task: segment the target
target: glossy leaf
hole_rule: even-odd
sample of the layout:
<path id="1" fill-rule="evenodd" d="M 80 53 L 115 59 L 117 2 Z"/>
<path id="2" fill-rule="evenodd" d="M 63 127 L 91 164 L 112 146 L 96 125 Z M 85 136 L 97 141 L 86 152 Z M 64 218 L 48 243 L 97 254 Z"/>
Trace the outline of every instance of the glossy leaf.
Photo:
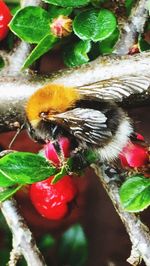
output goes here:
<path id="1" fill-rule="evenodd" d="M 80 13 L 75 17 L 73 25 L 73 29 L 75 33 L 80 39 L 85 40 L 93 40 L 94 42 L 103 40 L 107 38 L 113 33 L 117 26 L 116 18 L 112 12 L 106 9 L 101 9 L 99 12 L 95 9 L 90 9 L 92 10 L 87 10 Z"/>
<path id="2" fill-rule="evenodd" d="M 73 8 L 69 7 L 66 8 L 54 6 L 50 6 L 48 10 L 50 21 L 51 21 L 55 18 L 56 18 L 61 15 L 68 16 L 72 13 Z"/>
<path id="3" fill-rule="evenodd" d="M 138 45 L 140 52 L 147 51 L 149 51 L 150 49 L 150 44 L 145 40 L 144 39 L 141 35 L 140 35 L 138 39 Z"/>
<path id="4" fill-rule="evenodd" d="M 52 175 L 56 174 L 56 169 L 52 166 L 49 163 L 45 158 L 36 154 L 27 152 L 14 152 L 7 155 L 0 159 L 0 186 L 4 187 L 11 186 L 15 184 L 31 184 L 45 179 Z"/>
<path id="5" fill-rule="evenodd" d="M 90 9 L 92 10 L 87 10 L 79 13 L 75 18 L 73 24 L 73 28 L 74 32 L 80 39 L 85 40 L 92 40 L 95 34 L 98 25 L 97 24 L 98 11 L 95 9 Z"/>
<path id="6" fill-rule="evenodd" d="M 87 54 L 90 51 L 91 45 L 90 41 L 80 41 L 72 45 L 68 46 L 64 51 L 64 57 L 63 55 L 64 61 L 64 62 L 67 66 L 72 67 L 76 66 L 81 65 L 89 61 L 89 58 Z"/>
<path id="7" fill-rule="evenodd" d="M 43 2 L 44 2 L 58 6 L 67 7 L 78 7 L 86 5 L 91 1 L 89 0 L 43 0 Z"/>
<path id="8" fill-rule="evenodd" d="M 114 48 L 115 45 L 118 40 L 119 36 L 120 33 L 118 28 L 116 28 L 114 32 L 107 38 L 99 43 L 99 48 L 100 54 L 109 54 L 113 52 Z"/>
<path id="9" fill-rule="evenodd" d="M 60 242 L 59 253 L 58 252 L 59 260 L 59 266 L 66 265 L 77 266 L 85 266 L 87 261 L 88 251 L 88 247 L 87 240 L 85 236 L 84 232 L 82 228 L 79 224 L 76 224 L 66 231 L 61 238 Z"/>
<path id="10" fill-rule="evenodd" d="M 120 189 L 120 198 L 122 205 L 124 208 L 126 210 L 130 212 L 138 212 L 143 210 L 149 206 L 150 204 L 150 179 L 143 176 L 134 176 L 124 182 Z"/>
<path id="11" fill-rule="evenodd" d="M 9 188 L 1 192 L 0 193 L 0 202 L 2 202 L 8 199 L 14 195 L 17 191 L 21 189 L 22 185 L 21 186 L 13 187 L 14 188 Z"/>
<path id="12" fill-rule="evenodd" d="M 97 25 L 98 25 L 96 31 L 94 35 L 93 41 L 97 41 L 106 39 L 107 38 L 113 33 L 117 26 L 117 23 L 115 15 L 110 11 L 106 9 L 101 9 L 98 16 Z"/>
<path id="13" fill-rule="evenodd" d="M 11 31 L 24 41 L 31 43 L 37 43 L 47 35 L 50 31 L 49 21 L 49 17 L 48 12 L 41 8 L 42 7 L 29 6 L 19 10 L 13 18 L 9 26 L 10 26 Z"/>
<path id="14" fill-rule="evenodd" d="M 56 43 L 58 39 L 52 35 L 49 34 L 45 36 L 38 44 L 33 50 L 27 58 L 23 65 L 22 69 L 26 69 L 27 68 L 31 65 L 39 58 L 44 54 L 49 51 L 49 50 L 53 48 L 53 47 Z"/>

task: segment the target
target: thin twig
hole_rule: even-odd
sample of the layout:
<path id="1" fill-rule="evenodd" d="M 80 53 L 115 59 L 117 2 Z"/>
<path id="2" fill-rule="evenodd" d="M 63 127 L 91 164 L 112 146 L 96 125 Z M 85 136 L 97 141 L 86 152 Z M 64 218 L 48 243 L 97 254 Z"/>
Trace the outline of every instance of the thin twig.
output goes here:
<path id="1" fill-rule="evenodd" d="M 8 266 L 16 266 L 18 261 L 20 258 L 21 254 L 17 248 L 17 250 L 13 248 L 11 252 L 10 253 L 10 259 L 8 263 Z"/>
<path id="2" fill-rule="evenodd" d="M 125 23 L 122 29 L 120 40 L 118 42 L 115 49 L 114 53 L 117 54 L 121 55 L 128 54 L 130 48 L 132 47 L 136 40 L 137 33 L 142 33 L 146 21 L 148 17 L 148 15 L 147 4 L 148 0 L 139 0 L 141 1 L 137 1 L 137 3 L 135 7 L 133 9 L 129 18 Z"/>
<path id="3" fill-rule="evenodd" d="M 150 232 L 147 226 L 146 226 L 140 221 L 139 217 L 134 214 L 124 211 L 120 202 L 119 193 L 119 188 L 116 179 L 117 172 L 114 173 L 114 179 L 112 176 L 112 171 L 111 173 L 111 177 L 109 177 L 108 172 L 109 167 L 104 166 L 100 168 L 98 165 L 93 165 L 93 167 L 102 184 L 110 198 L 114 206 L 124 225 L 130 237 L 130 239 L 132 243 L 132 252 L 130 258 L 129 257 L 128 262 L 132 261 L 132 265 L 138 265 L 141 259 L 142 258 L 147 266 L 150 266 Z"/>
<path id="4" fill-rule="evenodd" d="M 28 6 L 42 6 L 43 4 L 44 3 L 40 0 L 21 0 L 20 3 L 21 1 L 21 6 L 22 8 Z"/>

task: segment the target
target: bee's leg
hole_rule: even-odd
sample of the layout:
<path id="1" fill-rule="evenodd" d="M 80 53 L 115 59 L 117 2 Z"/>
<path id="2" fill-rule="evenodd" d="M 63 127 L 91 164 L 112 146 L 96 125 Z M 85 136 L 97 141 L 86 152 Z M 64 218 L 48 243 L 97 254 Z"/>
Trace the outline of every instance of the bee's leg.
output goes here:
<path id="1" fill-rule="evenodd" d="M 89 166 L 89 162 L 85 159 L 85 154 L 84 156 L 85 149 L 83 152 L 83 149 L 79 149 L 77 152 L 73 153 L 71 157 L 73 158 L 72 168 L 72 172 L 76 172 L 80 171 Z"/>
<path id="2" fill-rule="evenodd" d="M 63 151 L 61 148 L 61 147 L 58 141 L 56 139 L 53 143 L 53 145 L 55 149 L 60 162 L 61 167 L 64 163 L 65 159 Z"/>

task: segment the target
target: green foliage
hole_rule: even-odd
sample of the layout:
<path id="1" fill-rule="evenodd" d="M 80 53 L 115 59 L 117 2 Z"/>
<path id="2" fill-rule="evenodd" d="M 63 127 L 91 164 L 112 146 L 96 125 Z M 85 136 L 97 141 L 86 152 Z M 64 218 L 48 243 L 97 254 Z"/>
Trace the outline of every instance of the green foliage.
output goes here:
<path id="1" fill-rule="evenodd" d="M 115 45 L 118 40 L 120 32 L 119 31 L 118 26 L 111 35 L 107 38 L 99 43 L 99 48 L 100 54 L 109 54 L 113 52 L 114 48 Z"/>
<path id="2" fill-rule="evenodd" d="M 124 208 L 126 210 L 130 212 L 138 212 L 143 210 L 147 208 L 150 204 L 150 179 L 145 177 L 141 175 L 136 175 L 138 176 L 133 176 L 123 183 L 123 184 L 120 189 L 120 198 L 122 205 Z"/>
<path id="3" fill-rule="evenodd" d="M 43 39 L 46 35 L 50 33 L 49 18 L 48 12 L 43 9 L 40 7 L 29 6 L 19 10 L 16 14 L 11 21 L 9 25 L 12 32 L 13 32 L 20 38 L 25 41 L 29 43 L 37 43 Z"/>
<path id="4" fill-rule="evenodd" d="M 146 51 L 150 50 L 150 44 L 144 39 L 142 35 L 140 35 L 138 39 L 138 45 L 140 52 Z"/>
<path id="5" fill-rule="evenodd" d="M 41 56 L 50 50 L 56 43 L 58 39 L 52 35 L 50 34 L 49 34 L 45 36 L 44 37 L 32 51 L 25 61 L 23 66 L 22 69 L 28 68 L 31 65 Z"/>
<path id="6" fill-rule="evenodd" d="M 29 6 L 21 9 L 17 12 L 15 14 L 10 24 L 11 31 L 21 39 L 29 43 L 36 44 L 37 45 L 25 61 L 22 69 L 28 68 L 32 64 L 45 53 L 54 48 L 57 42 L 56 38 L 51 31 L 51 25 L 54 19 L 58 18 L 60 15 L 67 16 L 71 16 L 73 24 L 73 32 L 71 33 L 71 38 L 66 38 L 65 42 L 62 40 L 66 37 L 59 38 L 59 43 L 62 49 L 65 43 L 64 54 L 64 62 L 67 66 L 72 67 L 87 63 L 92 57 L 89 58 L 88 54 L 93 47 L 93 42 L 100 42 L 102 43 L 96 47 L 100 47 L 95 55 L 110 53 L 113 51 L 113 43 L 114 45 L 118 37 L 113 33 L 116 33 L 118 29 L 115 15 L 107 9 L 91 8 L 92 4 L 96 7 L 103 4 L 104 0 L 97 0 L 92 2 L 88 0 L 69 0 L 65 1 L 61 0 L 42 0 L 49 4 L 47 10 L 47 11 L 40 7 Z M 73 42 L 75 34 L 79 37 L 79 40 Z"/>
<path id="7" fill-rule="evenodd" d="M 14 152 L 7 155 L 0 159 L 0 186 L 2 187 L 6 187 L 18 184 L 22 185 L 29 184 L 43 180 L 52 175 L 56 173 L 56 169 L 52 166 L 49 163 L 45 158 L 36 154 L 31 153 L 27 152 Z"/>
<path id="8" fill-rule="evenodd" d="M 68 16 L 72 13 L 73 9 L 74 8 L 68 7 L 65 8 L 61 7 L 53 6 L 49 6 L 48 10 L 50 21 L 51 21 L 56 18 L 60 15 Z"/>
<path id="9" fill-rule="evenodd" d="M 0 202 L 2 202 L 11 197 L 19 190 L 21 189 L 22 185 L 20 186 L 14 187 L 6 189 L 0 193 Z"/>
<path id="10" fill-rule="evenodd" d="M 56 242 L 56 240 L 49 234 L 44 235 L 41 239 L 39 244 L 39 248 L 42 250 L 48 249 L 52 247 L 53 247 Z"/>
<path id="11" fill-rule="evenodd" d="M 129 16 L 131 12 L 131 10 L 136 1 L 137 0 L 125 0 L 125 4 L 127 15 Z"/>
<path id="12" fill-rule="evenodd" d="M 101 9 L 98 13 L 97 9 L 89 9 L 91 10 L 87 10 L 80 13 L 75 17 L 73 25 L 73 29 L 75 33 L 80 39 L 85 40 L 91 40 L 95 42 L 98 41 L 103 40 L 110 36 L 114 31 L 116 29 L 117 25 L 116 19 L 114 15 L 111 11 L 105 9 Z"/>
<path id="13" fill-rule="evenodd" d="M 90 41 L 79 41 L 69 46 L 64 49 L 64 62 L 67 66 L 72 67 L 76 66 L 81 65 L 89 61 L 89 58 L 87 54 L 90 51 L 91 45 Z"/>
<path id="14" fill-rule="evenodd" d="M 44 2 L 58 6 L 67 7 L 78 7 L 86 5 L 91 1 L 89 0 L 43 0 L 43 2 Z"/>
<path id="15" fill-rule="evenodd" d="M 88 253 L 88 245 L 87 240 L 85 236 L 84 232 L 82 228 L 79 224 L 76 224 L 66 231 L 62 236 L 60 240 L 60 245 L 58 254 L 59 258 L 59 262 L 58 265 L 60 266 L 65 265 L 78 266 L 82 266 L 86 265 Z"/>
<path id="16" fill-rule="evenodd" d="M 59 180 L 70 171 L 75 168 L 73 163 L 74 157 L 69 158 L 65 165 L 60 169 L 58 169 L 50 164 L 50 162 L 46 160 L 44 156 L 42 156 L 42 152 L 38 154 L 31 153 L 27 152 L 13 152 L 6 155 L 0 159 L 0 187 L 6 188 L 0 193 L 0 202 L 4 201 L 16 193 L 22 186 L 44 180 L 49 177 L 54 175 L 53 181 L 51 182 L 55 183 Z M 90 150 L 83 153 L 84 158 L 88 166 L 92 163 L 97 161 L 97 155 L 92 151 Z"/>
<path id="17" fill-rule="evenodd" d="M 149 18 L 146 24 L 144 29 L 144 33 L 139 35 L 138 40 L 138 45 L 140 52 L 146 51 L 150 50 L 150 20 Z"/>
<path id="18" fill-rule="evenodd" d="M 101 7 L 102 4 L 110 1 L 108 0 L 91 0 L 91 4 L 95 7 L 97 8 Z"/>
<path id="19" fill-rule="evenodd" d="M 3 58 L 0 56 L 0 72 L 5 65 Z"/>

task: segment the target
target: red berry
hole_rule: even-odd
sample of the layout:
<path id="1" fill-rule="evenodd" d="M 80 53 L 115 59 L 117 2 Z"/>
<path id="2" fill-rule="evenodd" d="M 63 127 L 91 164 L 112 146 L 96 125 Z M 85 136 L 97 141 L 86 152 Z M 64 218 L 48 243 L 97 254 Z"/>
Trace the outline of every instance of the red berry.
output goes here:
<path id="1" fill-rule="evenodd" d="M 58 155 L 54 145 L 52 142 L 47 143 L 49 144 L 44 145 L 44 150 L 46 158 L 53 162 L 55 165 L 59 166 L 61 163 L 61 158 L 59 158 L 59 155 Z M 70 140 L 66 137 L 61 137 L 58 141 L 59 144 L 63 155 L 65 157 L 63 158 L 68 158 L 70 155 Z"/>
<path id="2" fill-rule="evenodd" d="M 73 179 L 69 176 L 65 176 L 61 179 L 55 184 L 51 184 L 51 182 L 54 177 L 55 176 L 52 176 L 47 179 L 43 181 L 35 183 L 31 185 L 30 193 L 30 197 L 33 204 L 37 211 L 45 218 L 55 220 L 63 218 L 67 213 L 68 211 L 68 206 L 67 204 L 73 200 L 77 193 L 77 189 Z"/>
<path id="3" fill-rule="evenodd" d="M 120 155 L 119 155 L 121 162 L 121 163 L 123 167 L 141 167 L 146 164 L 147 164 L 149 159 L 148 152 L 147 148 L 144 147 L 138 144 L 134 144 L 130 142 L 123 148 L 123 149 Z"/>
<path id="4" fill-rule="evenodd" d="M 12 17 L 12 16 L 9 9 L 5 3 L 1 0 L 0 1 L 0 40 L 3 40 L 6 36 L 8 32 L 9 28 L 8 29 L 8 25 Z"/>
<path id="5" fill-rule="evenodd" d="M 145 141 L 144 137 L 142 135 L 138 133 L 136 133 L 136 139 L 141 141 Z"/>

